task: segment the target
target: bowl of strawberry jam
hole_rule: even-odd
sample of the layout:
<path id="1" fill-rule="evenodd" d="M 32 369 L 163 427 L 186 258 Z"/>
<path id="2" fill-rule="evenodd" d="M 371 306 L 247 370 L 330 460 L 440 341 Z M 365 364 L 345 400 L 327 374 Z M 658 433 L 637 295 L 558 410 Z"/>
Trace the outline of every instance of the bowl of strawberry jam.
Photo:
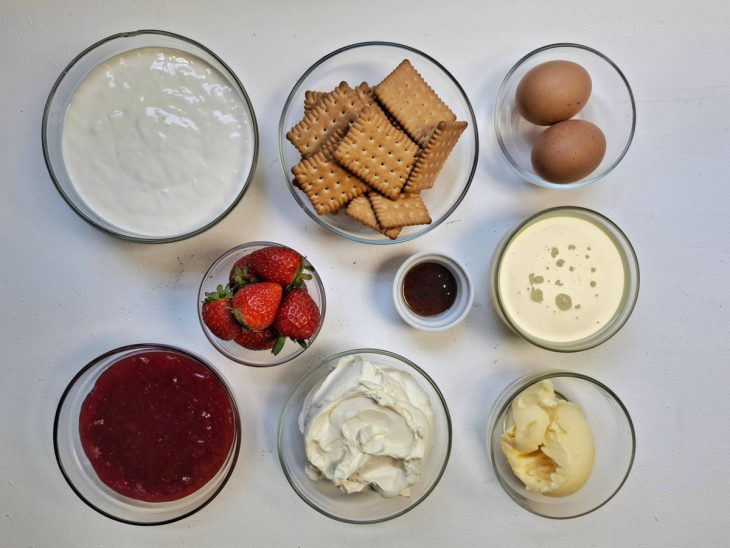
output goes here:
<path id="1" fill-rule="evenodd" d="M 240 446 L 240 422 L 234 398 L 227 384 L 212 366 L 193 354 L 175 347 L 155 344 L 140 344 L 115 349 L 93 360 L 76 375 L 62 395 L 55 417 L 54 440 L 56 457 L 62 473 L 75 493 L 91 507 L 112 519 L 137 525 L 155 525 L 179 520 L 201 509 L 220 492 L 234 469 Z"/>

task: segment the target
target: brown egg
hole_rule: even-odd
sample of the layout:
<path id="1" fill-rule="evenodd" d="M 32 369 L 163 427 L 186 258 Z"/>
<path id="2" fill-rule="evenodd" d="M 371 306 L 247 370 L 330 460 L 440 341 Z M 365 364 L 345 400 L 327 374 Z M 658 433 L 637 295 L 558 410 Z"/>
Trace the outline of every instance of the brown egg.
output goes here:
<path id="1" fill-rule="evenodd" d="M 593 123 L 583 120 L 566 120 L 553 125 L 544 131 L 533 145 L 531 158 L 533 167 L 538 175 L 548 181 L 556 183 L 568 183 L 577 181 L 587 176 L 597 168 L 603 159 L 606 149 L 606 141 L 603 132 Z"/>
<path id="2" fill-rule="evenodd" d="M 517 88 L 515 98 L 517 108 L 521 115 L 528 121 L 538 125 L 549 125 L 572 118 L 580 111 L 589 99 L 592 88 L 591 78 L 587 71 L 580 65 L 571 61 L 557 60 L 543 63 L 534 67 L 524 75 Z"/>

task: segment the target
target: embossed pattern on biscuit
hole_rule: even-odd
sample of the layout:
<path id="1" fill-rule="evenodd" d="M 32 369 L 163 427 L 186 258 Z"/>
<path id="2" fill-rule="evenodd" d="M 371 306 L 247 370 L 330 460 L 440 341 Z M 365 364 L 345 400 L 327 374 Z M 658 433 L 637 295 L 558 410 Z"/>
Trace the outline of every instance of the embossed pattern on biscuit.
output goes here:
<path id="1" fill-rule="evenodd" d="M 349 130 L 349 126 L 345 126 L 337 129 L 330 133 L 324 143 L 323 143 L 319 152 L 328 160 L 334 160 L 334 155 L 336 150 Z"/>
<path id="2" fill-rule="evenodd" d="M 369 193 L 368 197 L 375 213 L 378 222 L 381 227 L 386 229 L 400 227 L 422 224 L 431 224 L 431 218 L 425 205 L 418 194 L 401 193 L 396 200 L 391 200 L 376 193 Z"/>
<path id="3" fill-rule="evenodd" d="M 467 122 L 462 121 L 448 122 L 441 121 L 422 151 L 419 155 L 404 189 L 405 192 L 416 192 L 433 187 L 437 177 L 457 142 L 460 136 L 467 126 Z"/>
<path id="4" fill-rule="evenodd" d="M 348 127 L 340 128 L 330 134 L 322 145 L 317 155 L 318 156 L 325 160 L 334 160 L 334 152 L 337 147 L 347 132 Z M 294 186 L 301 189 L 298 179 L 295 177 L 293 181 Z"/>
<path id="5" fill-rule="evenodd" d="M 336 160 L 369 184 L 372 188 L 391 198 L 397 197 L 407 180 L 419 149 L 406 134 L 397 129 L 375 108 L 365 106 L 350 128 L 348 132 L 335 151 Z"/>
<path id="6" fill-rule="evenodd" d="M 291 169 L 299 187 L 304 191 L 318 214 L 335 213 L 349 201 L 363 194 L 369 190 L 369 186 L 357 177 L 340 166 L 334 161 L 326 157 L 324 153 L 318 153 L 311 157 L 304 159 Z"/>
<path id="7" fill-rule="evenodd" d="M 349 202 L 345 211 L 347 215 L 358 221 L 364 225 L 381 233 L 392 239 L 396 239 L 401 231 L 400 227 L 396 228 L 384 229 L 379 225 L 374 211 L 368 198 L 364 196 L 360 196 Z M 370 194 L 376 194 L 371 192 Z"/>
<path id="8" fill-rule="evenodd" d="M 318 152 L 331 134 L 343 128 L 347 128 L 352 121 L 356 118 L 364 105 L 355 91 L 345 82 L 341 82 L 337 88 L 324 96 L 320 100 L 310 111 L 305 114 L 303 119 L 292 128 L 286 135 L 287 139 L 294 145 L 304 158 L 311 156 Z"/>
<path id="9" fill-rule="evenodd" d="M 313 91 L 307 90 L 305 93 L 304 103 L 303 107 L 305 113 L 311 111 L 327 93 L 320 91 Z"/>
<path id="10" fill-rule="evenodd" d="M 415 142 L 423 147 L 440 121 L 456 121 L 456 116 L 423 78 L 406 58 L 379 84 L 374 89 L 375 95 L 380 103 L 398 122 Z"/>
<path id="11" fill-rule="evenodd" d="M 380 105 L 374 92 L 374 88 L 370 87 L 367 82 L 363 82 L 354 89 L 363 102 L 365 104 L 374 108 L 380 112 L 383 116 L 387 118 L 390 123 L 400 131 L 405 131 L 399 123 L 389 112 Z"/>
<path id="12" fill-rule="evenodd" d="M 372 87 L 367 82 L 363 82 L 355 88 L 355 91 L 365 106 L 372 107 L 385 117 L 388 118 L 387 112 L 381 107 L 377 101 Z M 394 121 L 390 120 L 391 124 Z"/>

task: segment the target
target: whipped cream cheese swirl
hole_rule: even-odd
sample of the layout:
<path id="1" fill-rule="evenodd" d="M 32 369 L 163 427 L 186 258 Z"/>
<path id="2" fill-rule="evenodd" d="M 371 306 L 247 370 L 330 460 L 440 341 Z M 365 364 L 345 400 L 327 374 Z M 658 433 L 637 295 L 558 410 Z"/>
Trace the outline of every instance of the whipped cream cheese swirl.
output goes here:
<path id="1" fill-rule="evenodd" d="M 424 463 L 430 452 L 433 442 L 433 414 L 428 396 L 409 373 L 379 364 L 373 364 L 362 356 L 354 355 L 341 358 L 332 372 L 307 395 L 299 419 L 299 427 L 304 436 L 308 476 L 314 480 L 326 478 L 347 494 L 359 492 L 369 486 L 385 497 L 409 496 L 411 486 L 419 480 Z"/>

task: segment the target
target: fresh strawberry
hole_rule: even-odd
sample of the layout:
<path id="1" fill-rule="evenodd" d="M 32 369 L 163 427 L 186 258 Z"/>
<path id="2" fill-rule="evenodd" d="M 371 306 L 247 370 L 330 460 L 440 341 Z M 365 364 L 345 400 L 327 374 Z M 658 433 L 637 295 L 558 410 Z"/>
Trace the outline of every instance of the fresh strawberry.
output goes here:
<path id="1" fill-rule="evenodd" d="M 283 336 L 292 338 L 304 346 L 306 345 L 306 340 L 310 338 L 320 325 L 320 312 L 316 304 L 305 288 L 296 288 L 288 292 L 284 297 L 279 308 L 274 324 L 275 329 Z"/>
<path id="2" fill-rule="evenodd" d="M 310 280 L 312 276 L 304 272 L 305 269 L 311 270 L 311 266 L 306 262 L 300 254 L 290 248 L 279 246 L 270 246 L 255 251 L 250 254 L 248 263 L 254 274 L 263 280 L 279 283 L 284 288 L 302 287 L 304 280 Z"/>
<path id="3" fill-rule="evenodd" d="M 225 340 L 232 340 L 242 331 L 241 327 L 230 312 L 231 301 L 232 294 L 228 286 L 218 285 L 216 291 L 212 292 L 206 293 L 206 298 L 202 310 L 202 317 L 205 324 L 214 335 L 219 338 Z"/>
<path id="4" fill-rule="evenodd" d="M 282 298 L 283 290 L 279 284 L 271 282 L 257 282 L 243 287 L 236 292 L 231 302 L 232 312 L 238 322 L 248 330 L 259 331 L 268 327 L 273 323 Z"/>
<path id="5" fill-rule="evenodd" d="M 259 280 L 256 278 L 250 263 L 250 254 L 242 257 L 234 264 L 229 275 L 229 283 L 232 288 L 239 288 Z"/>
<path id="6" fill-rule="evenodd" d="M 273 348 L 277 340 L 278 333 L 271 327 L 269 327 L 261 331 L 247 331 L 242 329 L 235 339 L 235 342 L 244 347 L 251 350 L 264 350 Z"/>

